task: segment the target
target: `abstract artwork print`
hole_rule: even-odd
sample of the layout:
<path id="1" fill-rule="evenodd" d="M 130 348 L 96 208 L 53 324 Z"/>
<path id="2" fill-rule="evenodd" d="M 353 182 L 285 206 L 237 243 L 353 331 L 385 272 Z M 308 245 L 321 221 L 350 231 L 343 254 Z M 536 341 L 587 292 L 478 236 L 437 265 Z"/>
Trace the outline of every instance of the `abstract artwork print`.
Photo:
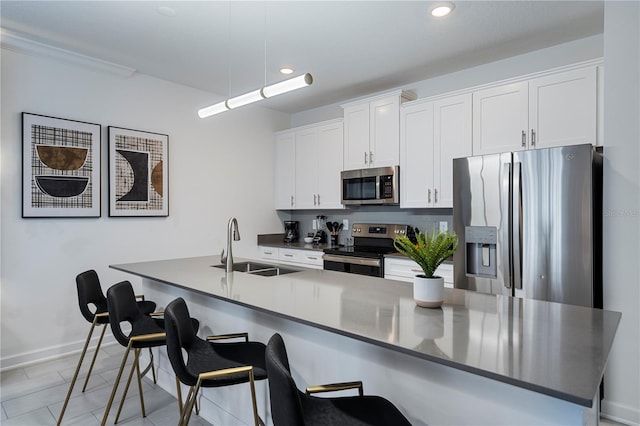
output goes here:
<path id="1" fill-rule="evenodd" d="M 27 113 L 23 113 L 23 217 L 100 217 L 100 159 L 101 129 L 100 125 Z"/>
<path id="2" fill-rule="evenodd" d="M 160 134 L 120 128 L 109 126 L 110 194 L 109 216 L 168 216 L 168 195 L 166 190 L 168 185 L 167 164 L 168 136 Z"/>

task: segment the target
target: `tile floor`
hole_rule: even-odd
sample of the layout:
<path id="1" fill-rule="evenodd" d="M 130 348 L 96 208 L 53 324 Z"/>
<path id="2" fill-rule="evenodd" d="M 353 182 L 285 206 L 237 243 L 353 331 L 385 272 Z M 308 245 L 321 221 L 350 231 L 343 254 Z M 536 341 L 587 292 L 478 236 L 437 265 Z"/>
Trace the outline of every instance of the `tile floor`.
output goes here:
<path id="1" fill-rule="evenodd" d="M 1 426 L 26 426 L 55 425 L 59 415 L 79 358 L 79 353 L 59 359 L 1 373 L 0 382 L 1 417 L 0 422 Z M 61 424 L 88 426 L 100 424 L 116 376 L 125 350 L 118 344 L 104 346 L 100 351 L 86 391 L 82 394 L 81 390 L 93 352 L 89 349 Z M 147 417 L 142 417 L 137 389 L 134 378 L 129 390 L 118 425 L 176 426 L 179 416 L 177 401 L 174 397 L 145 377 L 143 384 L 144 399 Z M 113 405 L 108 423 L 112 426 L 126 379 L 124 375 Z M 210 424 L 193 413 L 190 425 L 204 426 Z"/>
<path id="2" fill-rule="evenodd" d="M 0 375 L 0 399 L 1 403 L 0 424 L 4 426 L 26 426 L 55 425 L 61 409 L 80 354 L 75 354 L 63 358 L 5 372 Z M 62 424 L 67 425 L 92 426 L 100 424 L 123 354 L 123 348 L 116 344 L 103 346 L 99 355 L 86 391 L 82 394 L 81 389 L 93 351 L 89 350 L 66 411 Z M 176 425 L 179 417 L 177 400 L 146 377 L 143 384 L 147 418 L 142 418 L 136 384 L 132 382 L 118 425 L 127 426 L 136 425 L 155 426 Z M 112 425 L 124 385 L 120 385 L 112 408 L 108 424 Z M 210 424 L 193 413 L 189 425 L 198 426 L 206 426 Z M 605 426 L 615 426 L 620 424 L 602 419 L 600 425 Z"/>

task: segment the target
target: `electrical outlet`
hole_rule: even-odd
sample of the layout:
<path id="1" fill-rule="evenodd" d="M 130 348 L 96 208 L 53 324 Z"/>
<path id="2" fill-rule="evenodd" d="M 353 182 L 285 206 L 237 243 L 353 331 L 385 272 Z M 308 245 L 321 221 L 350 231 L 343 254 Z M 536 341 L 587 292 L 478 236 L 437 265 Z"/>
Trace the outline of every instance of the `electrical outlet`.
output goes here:
<path id="1" fill-rule="evenodd" d="M 347 219 L 343 219 L 343 229 L 345 230 L 349 230 L 349 220 Z"/>
<path id="2" fill-rule="evenodd" d="M 448 230 L 448 222 L 444 221 L 440 221 L 439 224 L 439 228 L 440 232 L 447 232 Z"/>
<path id="3" fill-rule="evenodd" d="M 312 229 L 317 231 L 318 227 L 317 219 L 313 219 L 312 224 Z"/>

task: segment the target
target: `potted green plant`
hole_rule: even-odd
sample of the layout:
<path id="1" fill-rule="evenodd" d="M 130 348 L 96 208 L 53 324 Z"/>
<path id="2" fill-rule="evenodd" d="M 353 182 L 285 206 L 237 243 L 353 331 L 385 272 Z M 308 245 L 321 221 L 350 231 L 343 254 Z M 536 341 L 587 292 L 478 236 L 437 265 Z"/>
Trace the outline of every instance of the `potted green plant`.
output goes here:
<path id="1" fill-rule="evenodd" d="M 448 231 L 443 232 L 434 230 L 430 233 L 417 231 L 415 243 L 406 236 L 399 236 L 394 238 L 394 246 L 398 251 L 414 261 L 420 266 L 424 274 L 415 275 L 413 285 L 414 299 L 419 306 L 434 308 L 443 305 L 444 279 L 434 275 L 437 268 L 457 250 L 459 241 L 457 235 Z"/>

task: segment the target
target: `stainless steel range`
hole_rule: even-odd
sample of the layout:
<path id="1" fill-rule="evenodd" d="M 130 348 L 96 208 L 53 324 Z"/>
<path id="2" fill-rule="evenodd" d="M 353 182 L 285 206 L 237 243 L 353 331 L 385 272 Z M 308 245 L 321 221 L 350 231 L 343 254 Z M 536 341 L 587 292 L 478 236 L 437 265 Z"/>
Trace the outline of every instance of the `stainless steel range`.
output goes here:
<path id="1" fill-rule="evenodd" d="M 384 277 L 384 255 L 397 252 L 393 245 L 394 236 L 405 235 L 413 238 L 414 232 L 409 225 L 385 224 L 352 224 L 351 234 L 354 244 L 353 246 L 341 246 L 324 249 L 324 269 L 370 276 Z"/>

